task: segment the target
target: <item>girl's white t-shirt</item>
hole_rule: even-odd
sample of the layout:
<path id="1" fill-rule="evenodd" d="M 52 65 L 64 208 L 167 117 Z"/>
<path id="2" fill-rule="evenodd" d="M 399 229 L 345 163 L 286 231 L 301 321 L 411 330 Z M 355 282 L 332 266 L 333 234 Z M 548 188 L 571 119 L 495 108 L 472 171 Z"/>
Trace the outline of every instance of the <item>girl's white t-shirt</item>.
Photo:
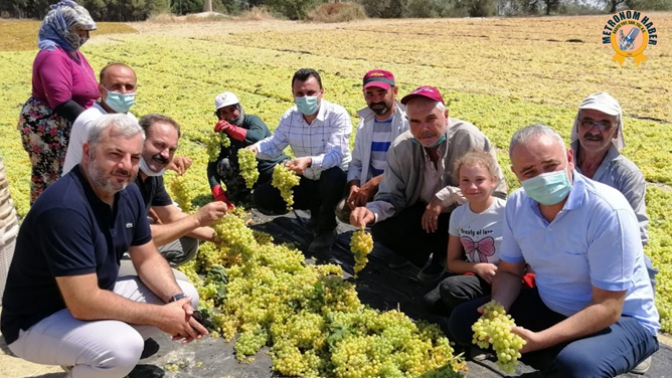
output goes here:
<path id="1" fill-rule="evenodd" d="M 497 263 L 499 260 L 499 251 L 502 239 L 503 232 L 504 214 L 506 200 L 498 198 L 494 198 L 492 205 L 485 211 L 481 213 L 474 213 L 470 208 L 468 203 L 462 205 L 456 208 L 451 214 L 449 226 L 449 234 L 460 238 L 463 247 L 466 255 L 469 262 L 477 263 L 482 262 Z"/>

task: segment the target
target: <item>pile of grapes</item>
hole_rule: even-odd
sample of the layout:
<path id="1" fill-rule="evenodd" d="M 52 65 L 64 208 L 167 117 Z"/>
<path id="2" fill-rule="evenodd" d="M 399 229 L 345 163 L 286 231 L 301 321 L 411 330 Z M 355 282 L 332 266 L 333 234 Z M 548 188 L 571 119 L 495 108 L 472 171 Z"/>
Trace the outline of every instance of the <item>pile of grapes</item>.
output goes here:
<path id="1" fill-rule="evenodd" d="M 300 183 L 300 177 L 293 171 L 289 169 L 283 164 L 276 164 L 272 176 L 272 186 L 278 189 L 286 203 L 288 212 L 292 210 L 292 205 L 294 204 L 292 188 Z"/>
<path id="2" fill-rule="evenodd" d="M 480 347 L 485 349 L 491 345 L 497 356 L 497 365 L 503 371 L 510 374 L 515 372 L 515 368 L 521 355 L 520 351 L 525 344 L 525 340 L 510 331 L 511 327 L 515 326 L 514 320 L 508 315 L 500 304 L 493 300 L 485 305 L 484 313 L 472 327 L 474 334 L 472 342 Z"/>
<path id="3" fill-rule="evenodd" d="M 180 268 L 197 287 L 201 300 L 200 310 L 212 321 L 213 335 L 232 341 L 237 335 L 235 347 L 236 357 L 240 362 L 249 362 L 263 346 L 269 347 L 274 370 L 286 376 L 336 378 L 394 377 L 453 378 L 462 376 L 455 371 L 467 369 L 465 363 L 454 355 L 448 340 L 436 325 L 413 321 L 399 311 L 381 312 L 361 305 L 354 284 L 343 279 L 341 266 L 334 265 L 306 265 L 304 255 L 292 246 L 275 244 L 270 236 L 250 229 L 246 220 L 248 214 L 238 208 L 214 224 L 218 244 L 206 243 L 201 246 L 197 259 Z"/>

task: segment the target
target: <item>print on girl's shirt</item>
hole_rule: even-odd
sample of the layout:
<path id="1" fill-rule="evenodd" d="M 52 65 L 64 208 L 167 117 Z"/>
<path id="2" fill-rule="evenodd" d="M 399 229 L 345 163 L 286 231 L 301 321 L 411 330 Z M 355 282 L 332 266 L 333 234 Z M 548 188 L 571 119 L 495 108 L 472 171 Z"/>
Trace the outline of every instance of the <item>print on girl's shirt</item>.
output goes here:
<path id="1" fill-rule="evenodd" d="M 464 248 L 469 260 L 475 263 L 480 263 L 478 262 L 487 263 L 488 261 L 488 257 L 494 256 L 496 251 L 495 243 L 495 239 L 491 237 L 484 238 L 479 241 L 475 241 L 467 236 L 461 237 L 461 242 Z"/>

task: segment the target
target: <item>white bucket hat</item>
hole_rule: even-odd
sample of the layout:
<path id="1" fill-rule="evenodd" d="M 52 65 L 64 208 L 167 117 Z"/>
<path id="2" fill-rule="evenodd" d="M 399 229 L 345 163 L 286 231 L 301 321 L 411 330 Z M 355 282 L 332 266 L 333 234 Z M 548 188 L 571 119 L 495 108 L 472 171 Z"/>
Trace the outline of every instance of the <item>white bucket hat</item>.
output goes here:
<path id="1" fill-rule="evenodd" d="M 239 100 L 236 95 L 230 92 L 224 92 L 215 97 L 215 103 L 216 111 L 224 107 L 237 104 L 239 103 Z"/>
<path id="2" fill-rule="evenodd" d="M 584 99 L 580 106 L 576 116 L 571 134 L 571 142 L 578 140 L 579 116 L 581 110 L 595 110 L 613 116 L 617 116 L 619 121 L 617 136 L 612 142 L 619 152 L 625 147 L 623 135 L 623 123 L 622 110 L 618 101 L 606 92 L 598 92 L 591 95 Z"/>

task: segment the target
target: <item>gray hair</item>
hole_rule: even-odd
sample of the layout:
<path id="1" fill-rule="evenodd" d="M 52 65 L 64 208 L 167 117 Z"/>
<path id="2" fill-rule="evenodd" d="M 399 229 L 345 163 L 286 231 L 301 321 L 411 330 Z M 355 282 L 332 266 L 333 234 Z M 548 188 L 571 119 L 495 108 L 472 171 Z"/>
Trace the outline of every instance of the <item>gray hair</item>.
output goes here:
<path id="1" fill-rule="evenodd" d="M 510 160 L 512 157 L 512 153 L 515 146 L 521 143 L 526 142 L 536 137 L 543 136 L 547 136 L 553 139 L 558 143 L 564 148 L 566 148 L 565 143 L 561 136 L 557 132 L 551 128 L 545 125 L 541 124 L 533 124 L 522 128 L 516 131 L 512 137 L 509 147 L 509 154 Z"/>
<path id="2" fill-rule="evenodd" d="M 91 150 L 95 149 L 101 138 L 104 130 L 114 125 L 116 128 L 124 137 L 129 138 L 141 133 L 143 141 L 145 140 L 145 132 L 139 125 L 137 121 L 127 114 L 118 113 L 120 114 L 108 114 L 102 115 L 94 121 L 89 130 L 87 140 Z"/>

